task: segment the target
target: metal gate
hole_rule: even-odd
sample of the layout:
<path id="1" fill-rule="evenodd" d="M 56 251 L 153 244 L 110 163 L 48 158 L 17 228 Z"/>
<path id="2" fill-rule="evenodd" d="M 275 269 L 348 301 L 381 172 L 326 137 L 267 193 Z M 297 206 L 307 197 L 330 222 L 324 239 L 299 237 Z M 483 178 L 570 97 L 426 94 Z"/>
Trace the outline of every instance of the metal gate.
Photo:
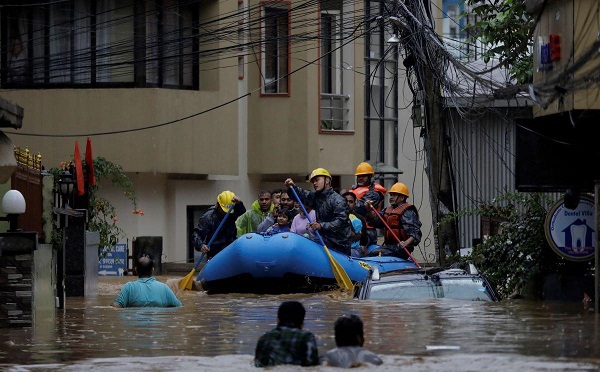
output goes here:
<path id="1" fill-rule="evenodd" d="M 26 202 L 26 209 L 25 213 L 19 216 L 18 223 L 19 228 L 24 231 L 38 233 L 38 239 L 42 240 L 43 236 L 42 222 L 42 187 L 41 158 L 40 154 L 34 155 L 30 153 L 29 149 L 21 149 L 15 146 L 15 156 L 17 163 L 17 167 L 11 178 L 11 188 L 22 193 Z"/>

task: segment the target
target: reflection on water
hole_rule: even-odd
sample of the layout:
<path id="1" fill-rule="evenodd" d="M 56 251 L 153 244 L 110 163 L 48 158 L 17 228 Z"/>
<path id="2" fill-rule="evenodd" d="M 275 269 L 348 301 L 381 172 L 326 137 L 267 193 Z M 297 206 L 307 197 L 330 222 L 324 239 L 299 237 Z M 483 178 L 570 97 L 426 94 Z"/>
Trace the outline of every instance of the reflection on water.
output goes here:
<path id="1" fill-rule="evenodd" d="M 428 300 L 405 303 L 361 302 L 343 297 L 337 292 L 329 293 L 275 296 L 238 294 L 208 296 L 201 292 L 179 292 L 184 307 L 161 309 L 115 309 L 110 306 L 123 283 L 133 278 L 101 278 L 98 296 L 93 298 L 67 298 L 67 310 L 58 314 L 57 318 L 38 321 L 34 329 L 3 329 L 0 333 L 0 364 L 23 365 L 73 362 L 93 358 L 119 358 L 121 364 L 126 365 L 129 357 L 164 357 L 168 356 L 205 357 L 243 354 L 244 366 L 250 366 L 257 338 L 275 325 L 277 308 L 283 300 L 298 299 L 307 307 L 305 329 L 316 333 L 321 353 L 334 347 L 333 322 L 342 314 L 358 314 L 365 322 L 366 348 L 386 356 L 389 363 L 416 357 L 437 357 L 445 354 L 467 358 L 474 355 L 518 355 L 522 357 L 565 358 L 599 365 L 600 343 L 598 318 L 591 312 L 585 311 L 580 303 L 550 303 L 515 301 L 503 301 L 499 303 Z M 231 367 L 231 357 L 223 359 L 222 367 Z M 566 364 L 557 368 L 570 369 Z"/>

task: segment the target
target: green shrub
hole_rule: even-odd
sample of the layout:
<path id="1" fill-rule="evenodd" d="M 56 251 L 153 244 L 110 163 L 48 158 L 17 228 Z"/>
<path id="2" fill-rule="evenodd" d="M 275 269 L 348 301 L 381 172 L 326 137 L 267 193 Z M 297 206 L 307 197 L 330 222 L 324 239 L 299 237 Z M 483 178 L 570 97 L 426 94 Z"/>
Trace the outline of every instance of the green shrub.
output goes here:
<path id="1" fill-rule="evenodd" d="M 502 297 L 518 294 L 525 297 L 538 299 L 542 297 L 543 280 L 546 275 L 553 273 L 568 275 L 577 274 L 584 274 L 592 268 L 592 261 L 582 262 L 574 262 L 564 259 L 553 251 L 546 240 L 544 227 L 546 215 L 552 203 L 548 195 L 539 193 L 507 193 L 496 199 L 492 203 L 482 205 L 474 210 L 458 212 L 451 217 L 458 218 L 465 215 L 475 215 L 498 218 L 502 221 L 498 233 L 492 236 L 482 237 L 482 242 L 474 247 L 470 255 L 459 258 L 464 263 L 472 263 L 482 272 L 486 274 L 489 280 L 496 288 Z"/>
<path id="2" fill-rule="evenodd" d="M 100 195 L 100 187 L 98 182 L 96 185 L 88 185 L 88 189 L 89 205 L 88 210 L 89 216 L 88 231 L 98 231 L 100 236 L 99 251 L 99 256 L 102 257 L 108 252 L 104 249 L 112 247 L 120 241 L 125 235 L 123 231 L 117 223 L 118 219 L 115 208 L 111 202 Z M 94 159 L 94 171 L 97 182 L 103 180 L 122 190 L 125 197 L 127 197 L 133 207 L 133 214 L 143 215 L 144 213 L 137 205 L 137 199 L 132 181 L 127 176 L 120 165 L 114 163 L 103 157 L 98 157 Z M 62 249 L 62 237 L 61 232 L 55 226 L 52 236 L 52 243 L 55 249 Z M 52 168 L 49 172 L 54 175 L 54 179 L 59 180 L 61 170 L 72 168 L 72 162 L 66 162 L 61 164 L 60 168 Z M 82 161 L 85 164 L 84 158 Z"/>

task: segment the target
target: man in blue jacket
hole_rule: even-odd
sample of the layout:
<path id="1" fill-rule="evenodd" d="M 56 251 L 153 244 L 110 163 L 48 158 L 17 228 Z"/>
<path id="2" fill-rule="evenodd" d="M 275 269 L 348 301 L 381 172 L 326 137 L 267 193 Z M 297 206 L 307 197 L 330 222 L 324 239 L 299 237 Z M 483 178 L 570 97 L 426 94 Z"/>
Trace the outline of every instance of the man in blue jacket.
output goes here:
<path id="1" fill-rule="evenodd" d="M 216 204 L 203 214 L 194 230 L 193 235 L 194 246 L 195 250 L 200 251 L 207 254 L 209 260 L 231 243 L 237 239 L 237 228 L 235 223 L 238 217 L 245 213 L 246 209 L 241 199 L 232 192 L 227 190 L 218 195 Z M 234 204 L 231 214 L 225 222 L 223 226 L 214 239 L 210 248 L 206 245 L 214 235 L 218 227 L 232 204 Z"/>
<path id="2" fill-rule="evenodd" d="M 323 168 L 317 168 L 311 174 L 309 179 L 313 185 L 314 191 L 308 191 L 295 186 L 294 181 L 290 178 L 286 179 L 285 183 L 289 188 L 293 187 L 300 199 L 299 203 L 307 203 L 312 206 L 315 211 L 316 217 L 316 221 L 310 222 L 310 228 L 314 231 L 318 231 L 327 247 L 350 256 L 350 238 L 352 234 L 352 226 L 349 216 L 349 209 L 345 198 L 335 192 L 331 186 L 331 176 L 329 172 Z"/>

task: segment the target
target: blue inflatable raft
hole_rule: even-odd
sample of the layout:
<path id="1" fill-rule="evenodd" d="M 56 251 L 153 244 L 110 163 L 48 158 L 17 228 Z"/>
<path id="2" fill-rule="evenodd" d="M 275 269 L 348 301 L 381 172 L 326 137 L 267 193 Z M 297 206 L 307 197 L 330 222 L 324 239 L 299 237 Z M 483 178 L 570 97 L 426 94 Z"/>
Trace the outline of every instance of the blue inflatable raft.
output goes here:
<path id="1" fill-rule="evenodd" d="M 295 233 L 282 233 L 270 236 L 251 233 L 242 236 L 208 261 L 196 279 L 208 293 L 267 293 L 271 294 L 292 293 L 307 293 L 333 289 L 337 287 L 330 261 L 322 245 Z M 375 257 L 353 258 L 329 249 L 332 256 L 344 269 L 353 282 L 364 282 L 367 278 L 371 267 L 377 267 L 380 273 L 397 270 L 417 268 L 414 263 L 397 257 Z"/>

